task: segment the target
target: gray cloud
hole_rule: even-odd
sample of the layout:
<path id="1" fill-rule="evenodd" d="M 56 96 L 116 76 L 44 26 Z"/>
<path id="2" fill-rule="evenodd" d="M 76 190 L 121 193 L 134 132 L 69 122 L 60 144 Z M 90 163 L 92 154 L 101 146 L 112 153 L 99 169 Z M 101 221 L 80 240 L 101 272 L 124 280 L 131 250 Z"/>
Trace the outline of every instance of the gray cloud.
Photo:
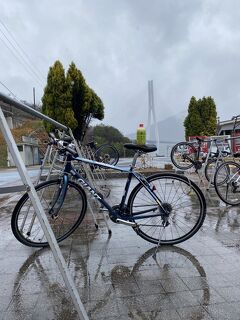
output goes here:
<path id="1" fill-rule="evenodd" d="M 240 49 L 240 2 L 232 0 L 156 0 L 148 1 L 144 0 L 100 1 L 95 0 L 83 1 L 75 0 L 70 2 L 53 0 L 49 1 L 11 1 L 2 3 L 1 21 L 6 25 L 27 53 L 39 71 L 40 77 L 44 76 L 43 85 L 45 85 L 48 68 L 58 59 L 62 61 L 66 69 L 73 60 L 83 73 L 88 83 L 102 99 L 105 105 L 106 114 L 104 122 L 116 126 L 124 133 L 135 131 L 139 122 L 147 122 L 148 101 L 147 81 L 153 79 L 154 85 L 157 120 L 161 120 L 179 112 L 186 111 L 192 94 L 199 98 L 210 95 L 215 99 L 218 113 L 222 120 L 231 118 L 235 114 L 239 114 L 240 95 L 239 91 Z M 32 87 L 36 87 L 37 98 L 41 99 L 42 89 L 35 77 L 31 76 L 0 40 L 1 47 L 0 54 L 1 81 L 5 84 L 21 99 L 32 100 Z M 0 88 L 4 92 L 4 88 Z"/>

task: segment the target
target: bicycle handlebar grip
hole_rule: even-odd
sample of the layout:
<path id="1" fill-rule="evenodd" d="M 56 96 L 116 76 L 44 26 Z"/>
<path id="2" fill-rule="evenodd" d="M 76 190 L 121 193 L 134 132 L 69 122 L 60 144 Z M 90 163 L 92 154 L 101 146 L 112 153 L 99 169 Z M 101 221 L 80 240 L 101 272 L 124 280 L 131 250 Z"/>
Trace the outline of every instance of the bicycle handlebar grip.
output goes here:
<path id="1" fill-rule="evenodd" d="M 50 139 L 50 143 L 48 144 L 52 144 L 56 145 L 57 143 L 56 139 L 57 141 L 55 134 L 53 132 L 49 132 L 48 135 Z"/>

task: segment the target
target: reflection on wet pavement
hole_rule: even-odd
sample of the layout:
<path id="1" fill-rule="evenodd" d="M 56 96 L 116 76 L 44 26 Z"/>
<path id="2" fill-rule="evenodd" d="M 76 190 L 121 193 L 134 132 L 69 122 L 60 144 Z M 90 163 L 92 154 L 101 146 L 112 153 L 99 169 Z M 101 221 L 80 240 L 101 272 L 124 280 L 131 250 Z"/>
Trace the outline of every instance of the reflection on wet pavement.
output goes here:
<path id="1" fill-rule="evenodd" d="M 227 319 L 239 319 L 240 283 L 239 271 L 240 259 L 240 226 L 239 207 L 226 207 L 217 197 L 214 190 L 210 189 L 206 196 L 208 207 L 207 216 L 201 231 L 191 239 L 177 246 L 167 247 L 160 247 L 153 258 L 156 249 L 149 243 L 138 237 L 131 228 L 109 222 L 112 230 L 111 238 L 100 214 L 99 217 L 99 229 L 96 230 L 90 214 L 86 216 L 84 222 L 71 237 L 61 243 L 61 250 L 66 260 L 90 319 Z M 13 203 L 1 208 L 0 217 L 1 238 L 0 247 L 1 257 L 0 280 L 1 284 L 0 297 L 0 319 L 32 319 L 78 319 L 75 310 L 60 274 L 49 249 L 38 250 L 26 247 L 16 241 L 11 232 L 10 221 Z M 117 203 L 123 187 L 121 179 L 111 181 L 111 199 L 113 203 Z"/>

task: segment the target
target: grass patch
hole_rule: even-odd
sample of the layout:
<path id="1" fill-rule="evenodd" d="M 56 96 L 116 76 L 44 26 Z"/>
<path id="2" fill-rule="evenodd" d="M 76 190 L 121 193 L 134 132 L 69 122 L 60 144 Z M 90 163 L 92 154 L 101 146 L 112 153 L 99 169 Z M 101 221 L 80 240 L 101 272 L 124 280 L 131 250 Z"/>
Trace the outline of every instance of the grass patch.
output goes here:
<path id="1" fill-rule="evenodd" d="M 0 167 L 7 167 L 7 148 L 6 144 L 4 145 L 5 144 L 0 144 Z"/>

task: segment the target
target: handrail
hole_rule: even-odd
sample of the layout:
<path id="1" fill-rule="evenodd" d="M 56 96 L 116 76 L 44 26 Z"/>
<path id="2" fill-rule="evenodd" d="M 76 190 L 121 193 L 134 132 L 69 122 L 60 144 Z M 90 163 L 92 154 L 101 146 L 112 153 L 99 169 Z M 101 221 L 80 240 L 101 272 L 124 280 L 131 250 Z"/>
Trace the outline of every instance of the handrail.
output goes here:
<path id="1" fill-rule="evenodd" d="M 1 105 L 1 101 L 5 103 L 9 104 L 23 111 L 31 114 L 39 118 L 49 122 L 55 126 L 65 131 L 68 131 L 68 127 L 62 124 L 34 109 L 17 100 L 13 99 L 6 95 L 0 92 L 0 103 Z"/>

